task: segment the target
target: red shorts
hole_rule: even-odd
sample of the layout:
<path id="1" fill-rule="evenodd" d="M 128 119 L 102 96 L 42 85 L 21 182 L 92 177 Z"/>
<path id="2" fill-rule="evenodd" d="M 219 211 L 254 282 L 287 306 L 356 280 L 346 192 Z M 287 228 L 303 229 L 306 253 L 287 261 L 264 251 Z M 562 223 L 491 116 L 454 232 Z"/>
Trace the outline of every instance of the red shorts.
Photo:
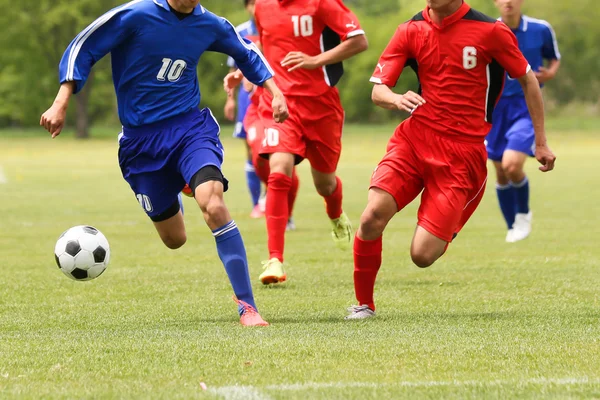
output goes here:
<path id="1" fill-rule="evenodd" d="M 337 88 L 333 88 L 327 92 L 317 97 L 297 96 L 286 96 L 290 117 L 283 124 L 274 123 L 272 116 L 271 97 L 266 91 L 260 98 L 259 115 L 266 129 L 263 144 L 259 154 L 264 156 L 278 152 L 295 154 L 297 163 L 306 158 L 310 161 L 312 167 L 321 173 L 332 173 L 336 171 L 341 152 L 341 140 L 344 121 L 344 113 Z"/>
<path id="2" fill-rule="evenodd" d="M 400 211 L 422 192 L 421 202 L 418 212 L 418 225 L 437 237 L 448 242 L 462 229 L 480 203 L 484 193 L 487 176 L 486 160 L 487 156 L 484 144 L 459 142 L 418 123 L 410 118 L 399 125 L 388 145 L 387 153 L 374 172 L 371 181 L 371 187 L 386 191 L 394 197 Z"/>
<path id="3" fill-rule="evenodd" d="M 264 136 L 264 126 L 258 114 L 258 106 L 253 103 L 248 108 L 243 123 L 244 128 L 247 133 L 246 140 L 251 151 L 252 157 L 252 161 L 256 174 L 263 183 L 267 184 L 270 169 L 268 160 L 260 157 L 260 152 Z"/>

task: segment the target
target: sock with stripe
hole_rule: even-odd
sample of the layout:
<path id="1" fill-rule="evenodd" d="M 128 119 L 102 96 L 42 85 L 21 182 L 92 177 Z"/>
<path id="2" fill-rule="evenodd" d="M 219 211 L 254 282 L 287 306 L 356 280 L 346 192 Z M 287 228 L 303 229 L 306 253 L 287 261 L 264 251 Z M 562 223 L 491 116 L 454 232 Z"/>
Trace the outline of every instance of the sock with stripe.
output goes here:
<path id="1" fill-rule="evenodd" d="M 285 238 L 285 231 L 289 215 L 288 204 L 288 197 L 292 184 L 292 179 L 286 175 L 281 173 L 271 173 L 268 181 L 266 201 L 266 218 L 268 241 L 269 258 L 276 258 L 283 262 L 283 257 Z"/>
<path id="2" fill-rule="evenodd" d="M 356 297 L 359 305 L 367 305 L 373 310 L 375 310 L 374 297 L 374 288 L 376 277 L 382 262 L 382 236 L 372 241 L 361 240 L 356 234 L 354 242 L 354 282 Z"/>
<path id="3" fill-rule="evenodd" d="M 510 182 L 514 192 L 514 197 L 516 205 L 516 213 L 522 214 L 526 214 L 530 212 L 529 205 L 529 192 L 530 194 L 529 186 L 529 182 L 527 176 L 520 182 Z"/>
<path id="4" fill-rule="evenodd" d="M 336 181 L 337 183 L 336 188 L 333 193 L 329 196 L 323 196 L 326 204 L 326 211 L 330 219 L 337 219 L 341 216 L 342 212 L 342 198 L 343 200 L 342 191 L 342 182 L 339 177 L 336 176 Z"/>
<path id="5" fill-rule="evenodd" d="M 252 162 L 248 160 L 245 166 L 246 178 L 248 187 L 252 200 L 253 206 L 257 205 L 260 197 L 261 191 L 261 183 L 260 179 L 256 173 L 255 169 Z"/>
<path id="6" fill-rule="evenodd" d="M 252 290 L 245 247 L 240 233 L 235 222 L 231 221 L 223 226 L 212 231 L 214 237 L 215 237 L 218 254 L 224 266 L 234 291 L 235 296 L 239 299 L 251 305 L 256 308 Z"/>
<path id="7" fill-rule="evenodd" d="M 496 188 L 497 195 L 501 211 L 508 227 L 508 229 L 512 229 L 515 220 L 516 210 L 516 197 L 514 188 L 511 184 L 501 185 L 497 183 Z"/>

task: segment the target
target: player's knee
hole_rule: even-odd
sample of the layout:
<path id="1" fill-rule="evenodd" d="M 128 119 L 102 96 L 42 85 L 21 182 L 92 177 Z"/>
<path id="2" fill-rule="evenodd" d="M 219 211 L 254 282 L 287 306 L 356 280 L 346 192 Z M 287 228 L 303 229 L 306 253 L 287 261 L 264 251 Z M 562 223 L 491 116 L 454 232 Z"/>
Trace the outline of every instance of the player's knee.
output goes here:
<path id="1" fill-rule="evenodd" d="M 187 239 L 187 237 L 185 233 L 181 233 L 181 234 L 174 235 L 170 234 L 164 235 L 161 238 L 164 244 L 170 249 L 175 250 L 180 248 L 186 243 Z"/>
<path id="2" fill-rule="evenodd" d="M 227 214 L 227 210 L 226 206 L 222 197 L 214 194 L 208 198 L 204 203 L 199 205 L 203 213 L 210 217 L 212 219 L 219 219 L 226 214 Z"/>
<path id="3" fill-rule="evenodd" d="M 426 268 L 432 265 L 438 258 L 438 256 L 430 252 L 414 250 L 411 250 L 411 258 L 414 264 L 420 268 Z"/>
<path id="4" fill-rule="evenodd" d="M 319 195 L 323 196 L 321 197 L 326 197 L 330 196 L 335 192 L 337 184 L 337 183 L 335 176 L 333 180 L 321 181 L 315 181 L 315 187 Z"/>
<path id="5" fill-rule="evenodd" d="M 511 181 L 519 181 L 523 179 L 524 174 L 523 170 L 523 166 L 517 162 L 507 162 L 502 165 L 505 176 Z"/>
<path id="6" fill-rule="evenodd" d="M 360 224 L 361 238 L 369 240 L 373 240 L 370 238 L 376 238 L 382 235 L 386 225 L 386 220 L 375 208 L 369 208 L 364 211 L 361 217 Z"/>

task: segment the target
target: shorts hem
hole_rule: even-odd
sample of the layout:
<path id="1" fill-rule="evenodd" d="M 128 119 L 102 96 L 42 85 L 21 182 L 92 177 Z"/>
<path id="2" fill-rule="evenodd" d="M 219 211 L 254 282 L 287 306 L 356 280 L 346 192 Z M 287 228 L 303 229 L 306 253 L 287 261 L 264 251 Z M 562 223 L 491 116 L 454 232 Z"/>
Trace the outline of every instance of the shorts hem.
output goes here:
<path id="1" fill-rule="evenodd" d="M 423 220 L 419 220 L 417 224 L 419 226 L 424 229 L 429 233 L 442 240 L 448 243 L 451 243 L 454 236 L 454 234 L 448 235 L 446 235 L 442 233 L 435 227 L 430 222 Z"/>
<path id="2" fill-rule="evenodd" d="M 369 190 L 374 189 L 379 189 L 389 194 L 394 200 L 395 201 L 398 212 L 401 210 L 399 206 L 399 201 L 394 194 L 393 194 L 391 189 L 381 185 L 376 184 L 372 184 L 369 186 Z"/>

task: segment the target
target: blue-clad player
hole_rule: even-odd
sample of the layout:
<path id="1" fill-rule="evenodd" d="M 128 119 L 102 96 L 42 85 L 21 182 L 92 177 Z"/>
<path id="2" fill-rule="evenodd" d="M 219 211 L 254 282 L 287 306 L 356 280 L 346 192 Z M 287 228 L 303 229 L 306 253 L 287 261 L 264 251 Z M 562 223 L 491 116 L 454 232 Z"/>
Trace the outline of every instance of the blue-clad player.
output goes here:
<path id="1" fill-rule="evenodd" d="M 247 153 L 247 158 L 245 166 L 245 172 L 248 187 L 251 197 L 253 209 L 250 215 L 253 218 L 259 218 L 263 216 L 259 203 L 261 192 L 261 181 L 254 168 L 251 150 L 246 141 L 247 134 L 243 126 L 243 121 L 251 101 L 252 89 L 242 85 L 237 95 L 237 103 L 234 95 L 228 95 L 224 109 L 225 117 L 231 121 L 235 121 L 234 133 L 233 137 L 245 140 L 244 141 Z M 258 33 L 254 19 L 254 12 L 255 0 L 244 0 L 245 7 L 251 19 L 237 26 L 236 30 L 241 37 L 248 38 L 257 37 Z M 227 61 L 230 72 L 235 71 L 237 67 L 234 59 L 230 56 Z"/>
<path id="2" fill-rule="evenodd" d="M 494 163 L 497 174 L 497 194 L 501 210 L 508 226 L 506 241 L 510 243 L 525 239 L 531 233 L 532 214 L 529 208 L 529 182 L 524 170 L 524 165 L 528 156 L 534 156 L 535 150 L 533 124 L 527 107 L 522 89 L 518 81 L 508 77 L 501 97 L 495 109 L 493 116 L 494 124 L 487 138 L 487 146 L 488 156 Z M 501 15 L 501 20 L 509 26 L 518 39 L 519 47 L 534 71 L 541 85 L 554 78 L 560 66 L 560 55 L 555 34 L 551 26 L 545 21 L 531 18 L 522 14 L 521 9 L 523 0 L 494 0 Z"/>
<path id="3" fill-rule="evenodd" d="M 42 115 L 40 123 L 55 137 L 61 133 L 70 97 L 82 89 L 93 65 L 110 51 L 119 115 L 123 128 L 119 141 L 119 163 L 124 176 L 167 247 L 177 249 L 186 242 L 185 226 L 178 195 L 186 183 L 190 185 L 207 224 L 215 237 L 217 250 L 231 282 L 237 300 L 241 324 L 248 326 L 268 325 L 257 312 L 252 292 L 245 249 L 240 233 L 223 200 L 223 192 L 227 190 L 227 181 L 222 175 L 223 150 L 219 137 L 220 128 L 209 109 L 199 110 L 200 94 L 196 69 L 200 56 L 206 51 L 215 51 L 230 55 L 253 83 L 261 85 L 274 94 L 273 118 L 280 123 L 288 117 L 285 99 L 272 80 L 273 72 L 256 47 L 239 36 L 227 20 L 211 13 L 201 6 L 198 0 L 133 0 L 108 12 L 93 22 L 72 41 L 63 56 L 59 69 L 61 87 L 51 108 Z"/>

